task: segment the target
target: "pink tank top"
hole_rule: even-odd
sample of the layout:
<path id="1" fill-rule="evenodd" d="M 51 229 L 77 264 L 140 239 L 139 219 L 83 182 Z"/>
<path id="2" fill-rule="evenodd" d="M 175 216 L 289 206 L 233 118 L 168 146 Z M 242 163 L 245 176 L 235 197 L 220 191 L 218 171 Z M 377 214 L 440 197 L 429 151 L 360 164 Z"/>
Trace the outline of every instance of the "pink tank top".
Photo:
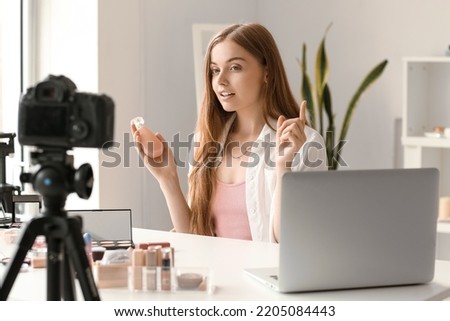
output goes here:
<path id="1" fill-rule="evenodd" d="M 246 203 L 245 181 L 237 184 L 227 184 L 217 180 L 216 189 L 211 201 L 211 214 L 215 224 L 215 230 L 216 236 L 230 238 L 252 240 L 248 218 L 247 214 Z"/>

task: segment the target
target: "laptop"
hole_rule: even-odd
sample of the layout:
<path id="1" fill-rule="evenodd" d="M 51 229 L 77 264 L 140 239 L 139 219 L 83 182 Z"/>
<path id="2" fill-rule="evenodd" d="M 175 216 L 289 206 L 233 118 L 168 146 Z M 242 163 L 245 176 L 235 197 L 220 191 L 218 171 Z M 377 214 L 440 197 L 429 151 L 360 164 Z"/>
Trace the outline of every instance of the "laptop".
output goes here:
<path id="1" fill-rule="evenodd" d="M 416 284 L 427 283 L 434 278 L 439 190 L 439 171 L 434 168 L 408 169 L 348 170 L 321 172 L 287 172 L 282 179 L 282 197 L 279 246 L 279 266 L 272 268 L 256 268 L 246 269 L 247 273 L 279 292 L 301 292 Z"/>
<path id="2" fill-rule="evenodd" d="M 91 234 L 92 240 L 92 246 L 102 246 L 109 250 L 116 249 L 126 249 L 134 246 L 132 235 L 132 216 L 131 209 L 95 209 L 93 210 L 66 210 L 68 216 L 80 216 L 82 219 L 82 232 Z"/>

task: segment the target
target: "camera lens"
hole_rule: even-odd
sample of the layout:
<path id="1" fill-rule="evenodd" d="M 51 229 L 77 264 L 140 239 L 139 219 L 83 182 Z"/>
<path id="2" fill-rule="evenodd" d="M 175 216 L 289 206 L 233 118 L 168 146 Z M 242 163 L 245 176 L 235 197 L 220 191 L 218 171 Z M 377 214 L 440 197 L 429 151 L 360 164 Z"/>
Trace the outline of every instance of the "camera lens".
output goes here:
<path id="1" fill-rule="evenodd" d="M 74 141 L 78 141 L 83 139 L 86 138 L 89 132 L 89 129 L 87 123 L 81 120 L 77 120 L 73 122 L 71 128 L 71 137 Z"/>

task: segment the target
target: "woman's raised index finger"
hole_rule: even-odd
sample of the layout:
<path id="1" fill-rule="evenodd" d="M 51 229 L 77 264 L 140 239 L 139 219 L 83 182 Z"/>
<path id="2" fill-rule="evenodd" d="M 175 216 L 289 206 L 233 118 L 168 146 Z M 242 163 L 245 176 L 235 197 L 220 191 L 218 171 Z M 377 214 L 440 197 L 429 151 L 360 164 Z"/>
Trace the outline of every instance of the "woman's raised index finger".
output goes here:
<path id="1" fill-rule="evenodd" d="M 300 120 L 302 123 L 306 123 L 306 104 L 307 104 L 305 100 L 303 101 L 302 102 L 300 108 L 299 116 Z"/>

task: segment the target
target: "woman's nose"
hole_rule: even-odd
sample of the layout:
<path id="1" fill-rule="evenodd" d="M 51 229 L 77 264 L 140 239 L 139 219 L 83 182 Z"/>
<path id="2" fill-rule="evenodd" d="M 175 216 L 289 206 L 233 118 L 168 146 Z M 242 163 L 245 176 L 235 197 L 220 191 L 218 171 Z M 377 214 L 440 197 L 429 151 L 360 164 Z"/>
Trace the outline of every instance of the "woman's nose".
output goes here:
<path id="1" fill-rule="evenodd" d="M 217 78 L 217 80 L 218 84 L 223 85 L 229 84 L 228 83 L 228 81 L 225 73 L 224 72 L 220 72 L 220 73 Z"/>

